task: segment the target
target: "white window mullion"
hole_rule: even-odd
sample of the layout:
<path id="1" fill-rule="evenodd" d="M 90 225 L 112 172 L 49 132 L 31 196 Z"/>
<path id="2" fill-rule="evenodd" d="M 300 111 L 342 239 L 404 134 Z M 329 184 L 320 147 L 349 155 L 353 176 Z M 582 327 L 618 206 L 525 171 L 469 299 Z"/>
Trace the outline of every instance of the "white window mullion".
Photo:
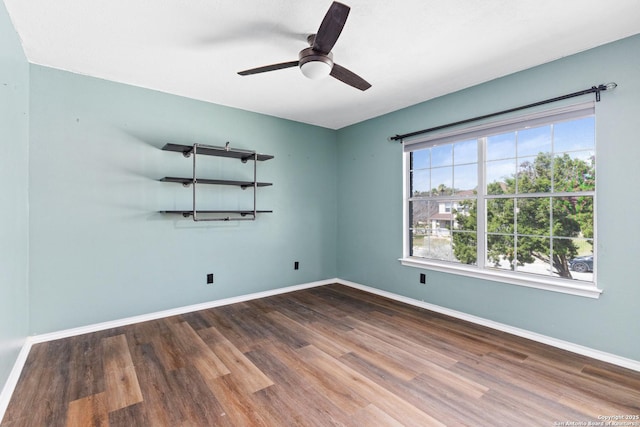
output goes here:
<path id="1" fill-rule="evenodd" d="M 485 171 L 486 167 L 485 163 L 486 155 L 486 146 L 487 138 L 486 137 L 478 139 L 478 174 L 477 205 L 476 209 L 477 219 L 477 264 L 478 268 L 485 269 L 487 245 L 486 224 L 486 194 Z"/>

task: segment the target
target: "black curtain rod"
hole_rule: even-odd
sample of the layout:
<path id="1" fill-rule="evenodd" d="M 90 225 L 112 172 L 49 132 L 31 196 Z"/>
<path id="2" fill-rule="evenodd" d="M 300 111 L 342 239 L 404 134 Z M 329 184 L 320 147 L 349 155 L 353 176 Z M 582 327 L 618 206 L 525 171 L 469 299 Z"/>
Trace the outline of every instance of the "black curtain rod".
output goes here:
<path id="1" fill-rule="evenodd" d="M 395 141 L 401 141 L 406 138 L 415 136 L 447 128 L 480 120 L 500 115 L 522 110 L 567 99 L 592 93 L 596 93 L 596 101 L 600 102 L 600 92 L 602 91 L 611 90 L 617 87 L 617 83 L 610 83 L 606 84 L 602 84 L 580 91 L 549 99 L 526 105 L 476 117 L 455 122 L 430 128 L 390 137 L 389 139 Z"/>

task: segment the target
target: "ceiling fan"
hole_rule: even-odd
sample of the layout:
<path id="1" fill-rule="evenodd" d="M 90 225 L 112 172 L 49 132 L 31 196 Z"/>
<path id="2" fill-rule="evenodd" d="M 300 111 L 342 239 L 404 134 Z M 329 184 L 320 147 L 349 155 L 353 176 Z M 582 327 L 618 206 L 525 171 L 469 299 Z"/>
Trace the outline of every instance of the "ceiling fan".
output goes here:
<path id="1" fill-rule="evenodd" d="M 331 51 L 343 29 L 350 10 L 349 6 L 334 1 L 327 12 L 316 34 L 309 35 L 307 39 L 310 46 L 300 51 L 298 60 L 268 65 L 238 72 L 238 74 L 244 76 L 299 66 L 305 76 L 312 79 L 319 79 L 329 75 L 353 87 L 364 91 L 371 87 L 369 83 L 356 74 L 334 62 Z"/>

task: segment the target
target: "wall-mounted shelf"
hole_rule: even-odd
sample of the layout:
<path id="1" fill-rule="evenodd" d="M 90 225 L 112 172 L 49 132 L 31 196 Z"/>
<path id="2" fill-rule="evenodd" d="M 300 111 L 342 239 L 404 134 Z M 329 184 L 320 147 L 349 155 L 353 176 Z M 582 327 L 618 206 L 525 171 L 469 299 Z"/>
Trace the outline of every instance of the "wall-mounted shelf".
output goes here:
<path id="1" fill-rule="evenodd" d="M 272 183 L 263 182 L 259 182 L 255 183 L 251 181 L 222 180 L 218 179 L 207 179 L 197 178 L 197 184 L 225 185 L 234 186 L 238 186 L 244 189 L 253 187 L 255 184 L 259 187 L 271 186 Z M 180 183 L 184 186 L 190 186 L 193 182 L 193 178 L 169 177 L 165 177 L 159 180 L 165 182 L 169 182 Z"/>
<path id="2" fill-rule="evenodd" d="M 171 210 L 159 211 L 164 214 L 179 214 L 185 217 L 191 216 L 194 221 L 219 221 L 242 220 L 255 220 L 258 213 L 271 213 L 271 210 L 256 210 L 256 194 L 258 188 L 273 185 L 270 183 L 257 181 L 257 162 L 272 159 L 272 155 L 261 154 L 247 150 L 233 149 L 229 147 L 229 143 L 224 147 L 219 147 L 200 144 L 195 144 L 191 146 L 169 143 L 164 146 L 162 150 L 182 153 L 186 157 L 193 157 L 192 177 L 165 177 L 159 180 L 163 182 L 179 183 L 186 187 L 192 185 L 193 202 L 191 210 Z M 198 184 L 236 186 L 244 189 L 253 188 L 253 209 L 235 210 L 198 210 L 196 206 L 196 188 Z M 253 181 L 240 180 L 206 179 L 197 177 L 196 159 L 198 155 L 204 155 L 228 158 L 238 159 L 245 163 L 253 160 Z M 227 215 L 241 215 L 234 217 Z M 198 216 L 203 213 L 205 217 Z"/>

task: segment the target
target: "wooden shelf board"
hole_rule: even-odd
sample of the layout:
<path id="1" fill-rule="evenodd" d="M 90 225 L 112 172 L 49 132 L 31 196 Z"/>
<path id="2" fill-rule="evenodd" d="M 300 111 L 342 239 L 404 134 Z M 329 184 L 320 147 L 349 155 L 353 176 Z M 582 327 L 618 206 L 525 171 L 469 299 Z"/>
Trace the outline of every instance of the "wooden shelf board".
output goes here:
<path id="1" fill-rule="evenodd" d="M 215 179 L 205 179 L 199 178 L 197 181 L 198 184 L 225 185 L 237 186 L 244 187 L 253 187 L 254 183 L 250 181 L 225 180 Z M 184 185 L 188 184 L 192 184 L 193 180 L 192 178 L 172 177 L 165 177 L 159 180 L 165 182 L 169 182 L 180 183 Z M 259 187 L 271 186 L 273 183 L 259 182 L 257 184 L 258 188 Z"/>
<path id="2" fill-rule="evenodd" d="M 254 211 L 252 210 L 197 210 L 197 214 L 234 214 L 249 215 L 253 215 Z M 194 210 L 165 210 L 163 211 L 159 211 L 159 213 L 168 214 L 173 214 L 192 215 Z M 256 213 L 272 213 L 272 210 L 257 210 Z"/>
<path id="3" fill-rule="evenodd" d="M 251 160 L 253 159 L 253 155 L 244 151 L 238 151 L 231 149 L 226 151 L 223 147 L 218 148 L 198 147 L 197 151 L 198 155 L 208 155 L 212 156 Z M 161 150 L 167 151 L 180 152 L 184 154 L 193 151 L 193 146 L 169 143 L 167 143 Z M 273 159 L 275 156 L 258 153 L 257 158 L 258 161 L 263 161 Z"/>

